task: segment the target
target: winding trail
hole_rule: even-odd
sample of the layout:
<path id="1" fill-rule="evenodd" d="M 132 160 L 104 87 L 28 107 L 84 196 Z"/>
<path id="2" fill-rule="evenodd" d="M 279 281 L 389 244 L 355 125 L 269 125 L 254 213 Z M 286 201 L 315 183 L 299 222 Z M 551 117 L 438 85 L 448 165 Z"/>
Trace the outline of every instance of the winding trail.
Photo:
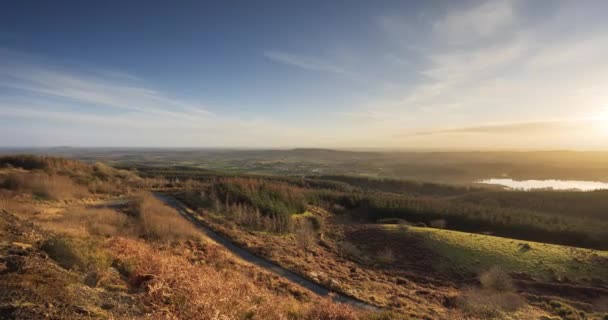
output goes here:
<path id="1" fill-rule="evenodd" d="M 155 196 L 168 205 L 174 208 L 185 218 L 191 222 L 196 226 L 208 237 L 224 247 L 231 252 L 242 259 L 252 264 L 256 265 L 273 273 L 291 282 L 301 286 L 320 296 L 324 296 L 333 295 L 333 300 L 351 305 L 360 308 L 377 310 L 377 307 L 351 297 L 332 291 L 297 274 L 277 264 L 259 256 L 250 251 L 235 244 L 229 239 L 212 230 L 195 217 L 195 213 L 185 205 L 176 199 L 168 195 L 155 192 Z"/>

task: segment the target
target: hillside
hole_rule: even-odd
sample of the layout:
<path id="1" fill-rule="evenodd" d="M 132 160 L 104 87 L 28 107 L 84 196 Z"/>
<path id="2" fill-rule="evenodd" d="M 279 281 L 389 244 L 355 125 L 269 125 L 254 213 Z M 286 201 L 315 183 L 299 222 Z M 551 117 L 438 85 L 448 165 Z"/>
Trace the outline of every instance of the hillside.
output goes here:
<path id="1" fill-rule="evenodd" d="M 174 210 L 140 188 L 145 185 L 154 185 L 160 181 L 143 179 L 132 173 L 119 171 L 99 164 L 89 165 L 78 162 L 46 157 L 13 157 L 0 159 L 3 166 L 0 177 L 1 195 L 0 206 L 0 319 L 126 319 L 149 318 L 200 319 L 377 319 L 376 315 L 364 310 L 356 310 L 344 304 L 332 302 L 273 274 L 243 261 L 209 239 Z"/>
<path id="2" fill-rule="evenodd" d="M 591 211 L 583 219 L 544 201 L 535 202 L 522 192 L 512 194 L 519 199 L 507 206 L 477 199 L 505 198 L 503 191 L 427 183 L 334 176 L 304 178 L 226 174 L 184 166 L 142 167 L 138 170 L 117 169 L 100 162 L 88 163 L 43 156 L 0 157 L 0 314 L 3 319 L 73 318 L 274 319 L 317 319 L 322 320 L 379 319 L 602 319 L 608 318 L 608 252 L 592 248 L 604 242 L 589 242 L 604 237 L 602 214 Z M 603 193 L 545 194 L 571 206 Z M 586 248 L 559 245 L 568 241 L 590 246 Z M 585 237 L 570 237 L 577 232 Z"/>

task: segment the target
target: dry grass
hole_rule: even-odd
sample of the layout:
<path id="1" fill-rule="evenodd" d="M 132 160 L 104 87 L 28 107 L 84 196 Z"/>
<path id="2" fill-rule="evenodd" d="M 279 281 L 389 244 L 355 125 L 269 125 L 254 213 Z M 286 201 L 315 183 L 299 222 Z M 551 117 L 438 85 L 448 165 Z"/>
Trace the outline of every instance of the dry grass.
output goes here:
<path id="1" fill-rule="evenodd" d="M 42 245 L 42 249 L 63 267 L 67 269 L 77 269 L 85 271 L 94 271 L 107 269 L 111 264 L 110 258 L 106 252 L 101 249 L 99 242 L 92 238 L 84 238 L 64 236 L 56 236 L 46 240 Z"/>
<path id="2" fill-rule="evenodd" d="M 359 315 L 348 306 L 325 301 L 318 305 L 302 303 L 291 297 L 277 295 L 258 285 L 243 273 L 228 269 L 219 270 L 205 265 L 193 265 L 185 258 L 160 252 L 140 242 L 122 238 L 114 238 L 108 244 L 108 248 L 118 261 L 127 261 L 130 265 L 129 283 L 135 288 L 143 292 L 142 298 L 146 305 L 152 306 L 155 311 L 150 318 L 177 319 L 294 319 L 349 320 L 360 319 Z"/>
<path id="3" fill-rule="evenodd" d="M 141 236 L 147 239 L 168 241 L 175 240 L 200 239 L 201 233 L 190 222 L 185 219 L 174 209 L 168 206 L 148 192 L 144 192 L 137 195 L 131 207 L 131 213 L 136 220 Z"/>
<path id="4" fill-rule="evenodd" d="M 177 211 L 166 205 L 149 193 L 141 193 L 134 200 L 128 212 L 124 213 L 108 208 L 94 208 L 76 207 L 70 208 L 55 216 L 37 219 L 40 224 L 54 231 L 75 236 L 99 236 L 108 237 L 112 236 L 135 237 L 158 241 L 195 240 L 200 239 L 202 235 L 190 222 L 181 217 Z"/>
<path id="5" fill-rule="evenodd" d="M 35 196 L 45 199 L 54 200 L 63 200 L 83 198 L 89 195 L 88 189 L 75 183 L 68 177 L 54 174 L 50 174 L 43 172 L 30 172 L 14 171 L 3 177 L 2 188 L 16 192 L 22 192 L 31 193 Z"/>
<path id="6" fill-rule="evenodd" d="M 26 201 L 20 201 L 11 197 L 7 195 L 0 195 L 0 209 L 4 209 L 10 212 L 17 213 L 21 216 L 31 216 L 35 215 L 40 212 L 40 208 L 30 202 Z"/>
<path id="7" fill-rule="evenodd" d="M 92 235 L 107 236 L 121 235 L 126 236 L 135 234 L 136 229 L 134 221 L 125 215 L 109 208 L 71 208 L 67 210 L 60 216 L 48 222 L 56 230 L 63 229 L 64 231 L 70 229 L 83 230 Z"/>

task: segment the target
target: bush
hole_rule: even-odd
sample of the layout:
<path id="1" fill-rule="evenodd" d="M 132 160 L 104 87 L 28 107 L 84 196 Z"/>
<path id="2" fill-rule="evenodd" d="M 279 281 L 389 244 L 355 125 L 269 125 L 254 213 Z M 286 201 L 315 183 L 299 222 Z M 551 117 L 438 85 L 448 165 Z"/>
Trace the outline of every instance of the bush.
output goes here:
<path id="1" fill-rule="evenodd" d="M 85 271 L 98 270 L 103 270 L 107 268 L 111 265 L 111 260 L 108 254 L 101 248 L 100 243 L 92 239 L 83 239 L 64 236 L 56 236 L 45 241 L 41 247 L 48 255 L 60 265 L 67 269 L 76 269 Z"/>
<path id="2" fill-rule="evenodd" d="M 341 254 L 354 260 L 365 264 L 369 263 L 369 257 L 360 249 L 357 246 L 350 242 L 346 241 L 343 241 L 339 243 L 339 249 Z"/>
<path id="3" fill-rule="evenodd" d="M 391 264 L 395 262 L 395 257 L 393 251 L 388 247 L 386 247 L 377 254 L 376 259 L 379 263 L 387 265 Z"/>
<path id="4" fill-rule="evenodd" d="M 467 314 L 478 317 L 482 319 L 488 319 L 501 317 L 502 312 L 513 312 L 525 305 L 525 300 L 520 296 L 511 292 L 498 292 L 484 289 L 480 290 L 474 289 L 469 289 L 457 298 L 457 305 Z"/>
<path id="5" fill-rule="evenodd" d="M 511 278 L 505 271 L 498 267 L 494 267 L 484 272 L 479 276 L 479 280 L 483 288 L 500 292 L 510 292 L 514 291 L 514 286 L 513 282 Z"/>
<path id="6" fill-rule="evenodd" d="M 316 244 L 317 240 L 317 235 L 311 222 L 307 219 L 305 220 L 301 220 L 298 224 L 295 229 L 295 237 L 298 245 L 301 249 L 306 250 L 310 249 Z"/>
<path id="7" fill-rule="evenodd" d="M 314 215 L 308 215 L 310 216 L 306 216 L 305 218 L 310 226 L 311 226 L 314 232 L 320 233 L 323 231 L 324 223 L 321 217 Z"/>
<path id="8" fill-rule="evenodd" d="M 525 305 L 525 300 L 520 296 L 514 292 L 514 286 L 511 277 L 499 267 L 495 267 L 482 273 L 479 278 L 482 289 L 471 289 L 465 290 L 458 300 L 458 305 L 468 314 L 483 318 L 495 318 L 501 316 L 501 312 L 513 312 Z"/>

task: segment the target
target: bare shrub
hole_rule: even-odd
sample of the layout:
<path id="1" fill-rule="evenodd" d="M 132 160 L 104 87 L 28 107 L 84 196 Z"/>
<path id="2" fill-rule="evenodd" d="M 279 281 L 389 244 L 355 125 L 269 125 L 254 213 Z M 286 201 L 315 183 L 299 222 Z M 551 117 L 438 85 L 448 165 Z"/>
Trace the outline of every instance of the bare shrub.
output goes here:
<path id="1" fill-rule="evenodd" d="M 510 276 L 499 267 L 495 267 L 482 273 L 479 278 L 482 289 L 468 289 L 459 297 L 459 305 L 466 313 L 483 318 L 495 318 L 500 316 L 502 312 L 513 312 L 525 305 L 525 300 L 514 291 L 515 287 Z"/>
<path id="2" fill-rule="evenodd" d="M 458 298 L 457 303 L 459 306 L 465 313 L 485 319 L 501 317 L 502 312 L 513 312 L 525 305 L 525 300 L 520 296 L 512 292 L 500 292 L 484 289 L 468 289 Z"/>
<path id="3" fill-rule="evenodd" d="M 499 267 L 494 267 L 480 274 L 479 279 L 481 284 L 483 288 L 500 292 L 511 292 L 514 290 L 514 286 L 513 282 L 511 278 L 504 270 Z"/>
<path id="4" fill-rule="evenodd" d="M 310 249 L 316 244 L 317 240 L 317 235 L 311 222 L 307 220 L 302 220 L 295 226 L 295 237 L 298 245 L 301 249 L 306 250 Z"/>
<path id="5" fill-rule="evenodd" d="M 396 260 L 393 252 L 391 248 L 387 247 L 384 248 L 384 249 L 379 252 L 376 256 L 376 259 L 379 263 L 389 265 L 387 264 L 392 264 Z"/>

